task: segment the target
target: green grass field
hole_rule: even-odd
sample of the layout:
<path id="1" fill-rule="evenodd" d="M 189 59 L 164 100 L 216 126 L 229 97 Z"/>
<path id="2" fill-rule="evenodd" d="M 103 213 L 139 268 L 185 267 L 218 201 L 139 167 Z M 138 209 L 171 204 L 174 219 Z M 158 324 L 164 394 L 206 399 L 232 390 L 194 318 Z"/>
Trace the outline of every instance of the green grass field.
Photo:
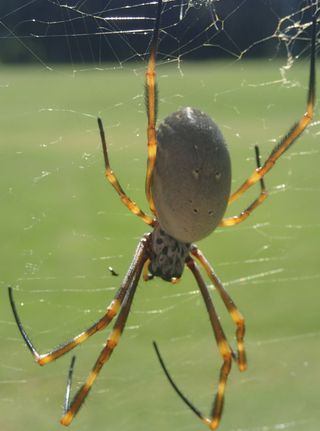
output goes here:
<path id="1" fill-rule="evenodd" d="M 109 143 L 111 163 L 127 193 L 145 209 L 144 184 L 146 153 L 146 118 L 143 93 L 144 67 L 131 65 L 119 70 L 108 66 L 101 71 L 90 68 L 74 73 L 67 67 L 54 67 L 53 71 L 29 67 L 1 68 L 0 77 L 1 242 L 0 301 L 1 314 L 0 321 L 1 352 L 0 363 L 0 430 L 21 431 L 27 429 L 46 431 L 62 430 L 59 424 L 71 354 L 43 368 L 34 363 L 16 328 L 7 298 L 7 285 L 13 285 L 18 310 L 30 336 L 40 351 L 44 352 L 80 332 L 101 316 L 126 272 L 138 240 L 148 228 L 125 209 L 103 175 L 103 163 L 96 121 L 98 115 L 103 118 Z M 319 310 L 319 241 L 320 189 L 319 124 L 314 124 L 265 179 L 271 197 L 245 223 L 230 229 L 219 230 L 198 244 L 210 260 L 246 319 L 247 325 L 246 345 L 249 366 L 246 373 L 239 373 L 235 365 L 229 378 L 221 430 L 273 430 L 280 429 L 316 431 L 319 426 L 320 329 Z M 176 286 L 157 280 L 140 283 L 126 331 L 110 362 L 104 367 L 87 401 L 72 425 L 75 431 L 202 430 L 206 429 L 175 395 L 163 375 L 152 348 L 152 340 L 157 340 L 170 370 L 183 390 L 205 413 L 209 411 L 221 363 L 203 304 L 194 281 L 186 271 L 181 282 Z M 289 85 L 280 85 L 279 62 L 256 62 L 183 64 L 182 76 L 175 65 L 159 67 L 159 120 L 181 106 L 195 106 L 209 113 L 220 126 L 229 146 L 233 163 L 233 189 L 254 170 L 253 146 L 259 144 L 262 157 L 266 157 L 277 139 L 286 132 L 305 110 L 308 69 L 307 61 L 296 65 L 288 74 Z M 106 330 L 76 349 L 75 390 L 87 375 L 107 335 Z M 214 291 L 213 296 L 229 339 L 234 343 L 234 328 Z M 230 216 L 239 212 L 259 193 L 257 188 L 227 210 Z M 111 265 L 121 276 L 113 277 L 107 269 Z M 315 121 L 320 119 L 316 108 Z"/>

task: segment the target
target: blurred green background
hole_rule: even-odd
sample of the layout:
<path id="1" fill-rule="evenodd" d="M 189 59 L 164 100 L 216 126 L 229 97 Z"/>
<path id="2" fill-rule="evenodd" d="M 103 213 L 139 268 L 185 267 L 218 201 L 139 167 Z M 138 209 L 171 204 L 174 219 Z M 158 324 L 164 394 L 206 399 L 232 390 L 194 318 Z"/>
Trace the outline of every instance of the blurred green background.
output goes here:
<path id="1" fill-rule="evenodd" d="M 40 430 L 61 430 L 59 423 L 71 354 L 43 368 L 36 365 L 24 344 L 14 322 L 7 295 L 7 286 L 12 284 L 19 313 L 27 331 L 40 351 L 44 352 L 80 332 L 101 316 L 127 270 L 138 240 L 148 227 L 128 212 L 104 177 L 102 157 L 96 121 L 98 114 L 103 119 L 109 144 L 111 164 L 128 194 L 145 210 L 144 183 L 146 159 L 146 118 L 143 92 L 144 64 L 128 64 L 125 69 L 106 65 L 100 69 L 56 67 L 52 70 L 32 67 L 2 68 L 0 74 L 1 253 L 0 264 L 0 328 L 1 346 L 0 369 L 0 427 L 1 431 Z M 319 429 L 320 331 L 319 308 L 319 217 L 320 213 L 319 132 L 319 111 L 316 107 L 315 122 L 265 179 L 271 197 L 246 222 L 234 228 L 220 229 L 199 244 L 246 318 L 247 325 L 246 346 L 249 364 L 248 372 L 240 374 L 234 365 L 228 384 L 221 430 L 269 430 L 282 429 L 314 431 Z M 87 401 L 71 426 L 75 431 L 130 430 L 202 430 L 206 429 L 175 395 L 163 375 L 152 348 L 152 340 L 157 340 L 171 372 L 180 386 L 197 406 L 207 413 L 211 404 L 221 363 L 202 301 L 192 277 L 186 270 L 181 283 L 174 285 L 157 280 L 139 286 L 125 333 L 110 362 L 104 367 Z M 281 81 L 278 61 L 243 62 L 184 63 L 181 71 L 175 64 L 158 68 L 159 96 L 159 120 L 181 106 L 195 106 L 209 113 L 220 126 L 229 146 L 233 163 L 233 189 L 248 176 L 255 167 L 253 146 L 258 143 L 263 160 L 275 143 L 304 112 L 307 88 L 308 63 L 300 61 L 286 75 L 288 82 Z M 76 349 L 77 359 L 73 391 L 80 385 L 94 362 L 108 333 L 104 331 Z M 229 339 L 234 342 L 234 328 L 217 295 L 212 293 Z M 240 212 L 258 193 L 258 186 L 228 210 L 230 215 Z M 121 276 L 113 277 L 107 269 L 111 265 Z"/>

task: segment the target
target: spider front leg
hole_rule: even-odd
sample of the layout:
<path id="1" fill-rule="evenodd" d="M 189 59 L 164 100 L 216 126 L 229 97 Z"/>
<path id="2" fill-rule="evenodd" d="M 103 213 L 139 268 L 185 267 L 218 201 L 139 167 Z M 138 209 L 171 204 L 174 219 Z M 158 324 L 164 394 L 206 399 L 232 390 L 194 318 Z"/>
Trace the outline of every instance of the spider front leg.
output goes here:
<path id="1" fill-rule="evenodd" d="M 210 416 L 209 418 L 204 418 L 205 423 L 209 426 L 210 429 L 216 429 L 220 422 L 224 404 L 225 389 L 228 377 L 231 370 L 232 360 L 235 356 L 228 342 L 224 333 L 207 287 L 194 260 L 190 258 L 187 262 L 187 265 L 193 274 L 197 282 L 207 309 L 218 347 L 221 356 L 223 361 L 220 371 L 218 386 Z"/>
<path id="2" fill-rule="evenodd" d="M 238 365 L 240 371 L 245 371 L 247 367 L 246 353 L 244 347 L 245 323 L 244 318 L 231 298 L 218 277 L 215 273 L 209 262 L 202 253 L 195 245 L 191 245 L 191 253 L 199 262 L 204 269 L 217 290 L 227 309 L 233 321 L 236 326 L 237 354 L 236 358 Z"/>
<path id="3" fill-rule="evenodd" d="M 182 392 L 176 384 L 167 369 L 156 343 L 154 342 L 155 350 L 161 365 L 171 385 L 177 394 L 190 409 L 212 430 L 216 429 L 219 425 L 222 415 L 225 397 L 225 390 L 229 374 L 231 370 L 232 359 L 236 357 L 227 340 L 221 325 L 207 287 L 200 273 L 198 268 L 193 259 L 189 257 L 186 262 L 187 265 L 193 274 L 196 280 L 205 303 L 218 348 L 223 361 L 222 365 L 220 369 L 218 386 L 211 411 L 209 416 L 204 415 Z"/>
<path id="4" fill-rule="evenodd" d="M 124 330 L 136 289 L 139 281 L 144 264 L 149 255 L 149 235 L 146 235 L 140 242 L 136 250 L 135 255 L 129 270 L 131 277 L 126 276 L 126 294 L 119 313 L 113 328 L 96 362 L 88 376 L 85 382 L 78 391 L 71 402 L 69 401 L 74 363 L 74 357 L 72 359 L 68 375 L 68 381 L 66 391 L 64 413 L 60 421 L 62 425 L 69 425 L 81 407 L 97 377 L 103 366 L 110 358 Z"/>
<path id="5" fill-rule="evenodd" d="M 44 354 L 40 354 L 35 347 L 25 330 L 22 324 L 16 308 L 13 296 L 13 291 L 11 287 L 8 288 L 10 302 L 16 323 L 21 334 L 28 348 L 39 365 L 44 365 L 57 359 L 88 339 L 97 332 L 102 330 L 107 327 L 118 312 L 122 304 L 127 293 L 127 291 L 135 276 L 135 272 L 136 260 L 134 259 L 119 289 L 110 304 L 107 308 L 105 314 L 96 322 L 87 329 L 75 337 L 59 346 L 50 352 Z"/>
<path id="6" fill-rule="evenodd" d="M 316 41 L 316 34 L 317 22 L 315 14 L 313 18 L 312 29 L 311 49 L 309 83 L 307 101 L 307 108 L 305 113 L 274 148 L 269 156 L 262 166 L 256 169 L 252 174 L 229 198 L 229 204 L 236 200 L 250 187 L 259 181 L 271 170 L 278 159 L 299 137 L 311 122 L 314 114 L 315 94 L 316 73 L 315 72 Z"/>
<path id="7" fill-rule="evenodd" d="M 97 332 L 105 328 L 111 321 L 116 314 L 123 299 L 125 293 L 124 289 L 120 288 L 115 297 L 107 309 L 105 315 L 87 329 L 68 341 L 60 345 L 53 350 L 47 353 L 41 354 L 37 350 L 26 332 L 22 324 L 16 308 L 13 296 L 13 291 L 11 287 L 9 287 L 9 297 L 15 320 L 22 337 L 37 363 L 42 366 L 57 359 L 88 339 L 90 337 Z"/>

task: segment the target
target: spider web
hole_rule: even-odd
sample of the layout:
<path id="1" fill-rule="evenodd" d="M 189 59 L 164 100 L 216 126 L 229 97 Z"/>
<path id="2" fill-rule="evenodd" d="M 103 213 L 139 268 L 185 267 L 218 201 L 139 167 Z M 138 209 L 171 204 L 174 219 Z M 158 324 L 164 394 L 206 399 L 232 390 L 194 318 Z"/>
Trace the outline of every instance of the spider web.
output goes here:
<path id="1" fill-rule="evenodd" d="M 157 3 L 129 0 L 64 1 L 15 0 L 0 5 L 1 194 L 1 293 L 0 426 L 3 431 L 18 431 L 32 421 L 33 430 L 58 430 L 70 354 L 43 368 L 34 364 L 18 333 L 7 298 L 7 285 L 13 285 L 19 314 L 34 344 L 43 352 L 76 335 L 103 314 L 127 270 L 139 238 L 148 229 L 134 216 L 129 214 L 103 176 L 103 165 L 96 116 L 103 118 L 109 144 L 111 163 L 125 190 L 143 209 L 147 208 L 144 192 L 146 149 L 146 119 L 144 95 L 144 74 Z M 320 417 L 317 390 L 320 325 L 318 316 L 319 252 L 319 109 L 316 105 L 313 123 L 265 180 L 271 197 L 246 222 L 230 229 L 219 229 L 199 244 L 247 320 L 246 348 L 249 360 L 248 372 L 240 374 L 234 365 L 228 384 L 221 430 L 317 430 Z M 254 145 L 259 145 L 263 160 L 280 138 L 303 113 L 307 94 L 311 22 L 316 1 L 228 0 L 164 1 L 157 68 L 159 91 L 159 121 L 179 107 L 191 105 L 204 110 L 216 120 L 228 142 L 233 164 L 233 190 L 254 170 Z M 168 366 L 180 386 L 201 410 L 208 412 L 215 391 L 221 362 L 195 282 L 186 271 L 180 283 L 174 286 L 159 280 L 140 283 L 125 333 L 110 362 L 104 368 L 73 425 L 78 430 L 163 429 L 200 430 L 205 429 L 169 388 L 153 352 L 151 341 L 157 339 Z M 83 381 L 94 362 L 109 331 L 105 331 L 78 347 L 73 392 Z M 213 297 L 229 340 L 234 343 L 234 329 L 214 290 Z M 259 193 L 256 188 L 228 210 L 229 215 L 239 213 Z"/>

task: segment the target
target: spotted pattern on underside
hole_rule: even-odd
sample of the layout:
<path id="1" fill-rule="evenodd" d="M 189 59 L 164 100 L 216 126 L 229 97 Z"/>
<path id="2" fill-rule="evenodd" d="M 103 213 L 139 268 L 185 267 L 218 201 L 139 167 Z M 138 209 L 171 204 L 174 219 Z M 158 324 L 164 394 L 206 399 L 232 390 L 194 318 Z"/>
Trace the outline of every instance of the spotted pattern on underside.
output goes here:
<path id="1" fill-rule="evenodd" d="M 150 263 L 148 268 L 151 275 L 160 277 L 166 281 L 169 281 L 173 278 L 180 278 L 183 272 L 185 261 L 189 253 L 190 244 L 181 242 L 168 235 L 164 230 L 157 226 L 152 233 L 152 249 Z"/>

